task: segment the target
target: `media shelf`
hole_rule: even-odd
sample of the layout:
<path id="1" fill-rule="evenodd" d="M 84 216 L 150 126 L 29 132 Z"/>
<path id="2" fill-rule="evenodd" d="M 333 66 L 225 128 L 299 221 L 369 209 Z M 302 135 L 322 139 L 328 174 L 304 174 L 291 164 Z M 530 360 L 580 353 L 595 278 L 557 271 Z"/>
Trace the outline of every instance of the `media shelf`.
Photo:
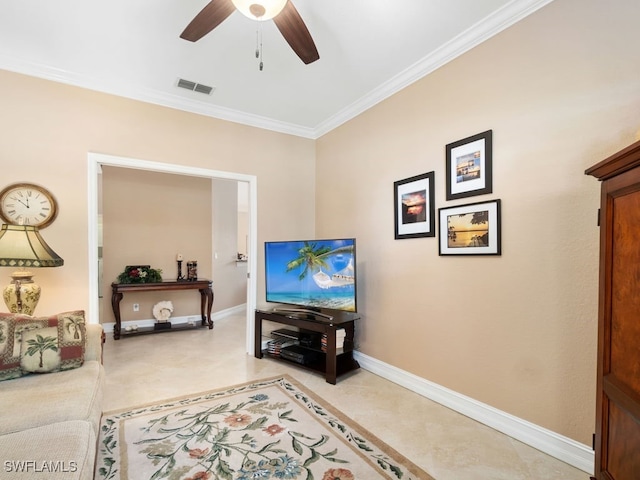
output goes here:
<path id="1" fill-rule="evenodd" d="M 139 327 L 135 330 L 131 330 L 121 329 L 120 338 L 125 337 L 154 334 L 161 333 L 182 331 L 199 329 L 202 328 L 207 328 L 207 325 L 202 325 L 197 322 L 191 324 L 184 322 L 179 323 L 173 323 L 170 328 L 165 328 L 159 329 L 152 326 Z"/>
<path id="2" fill-rule="evenodd" d="M 336 385 L 337 377 L 360 368 L 359 364 L 353 357 L 355 326 L 355 320 L 359 319 L 358 314 L 346 312 L 318 315 L 309 312 L 273 311 L 255 310 L 255 358 L 262 358 L 265 354 L 272 358 L 292 363 L 304 368 L 323 373 L 327 382 Z M 263 352 L 262 345 L 262 320 L 265 320 L 297 328 L 297 330 L 285 329 L 279 329 L 271 332 L 272 337 L 286 339 L 294 342 L 281 349 L 279 355 L 269 354 L 268 349 Z M 337 345 L 338 331 L 344 330 L 344 339 L 342 348 L 338 349 Z M 322 336 L 326 334 L 326 347 L 323 348 Z M 284 349 L 287 354 L 282 355 Z"/>

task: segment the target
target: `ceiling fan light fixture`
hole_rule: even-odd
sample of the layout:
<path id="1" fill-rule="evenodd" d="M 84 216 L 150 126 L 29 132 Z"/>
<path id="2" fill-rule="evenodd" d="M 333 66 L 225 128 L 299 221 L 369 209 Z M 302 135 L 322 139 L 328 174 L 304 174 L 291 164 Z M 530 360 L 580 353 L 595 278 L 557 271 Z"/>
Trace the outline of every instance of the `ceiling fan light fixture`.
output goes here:
<path id="1" fill-rule="evenodd" d="M 238 10 L 244 15 L 253 20 L 265 21 L 273 18 L 281 12 L 285 6 L 288 0 L 232 0 L 232 2 L 236 8 Z"/>

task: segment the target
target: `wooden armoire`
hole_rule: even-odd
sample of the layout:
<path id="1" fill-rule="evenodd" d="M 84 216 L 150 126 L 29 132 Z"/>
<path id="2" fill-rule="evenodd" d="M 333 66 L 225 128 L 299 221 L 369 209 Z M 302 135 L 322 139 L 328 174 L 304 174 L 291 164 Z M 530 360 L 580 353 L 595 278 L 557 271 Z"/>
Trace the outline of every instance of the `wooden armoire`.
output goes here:
<path id="1" fill-rule="evenodd" d="M 597 401 L 595 443 L 595 480 L 640 480 L 640 141 L 633 144 L 586 170 L 585 174 L 594 176 L 601 181 L 600 234 L 600 264 L 598 330 Z"/>

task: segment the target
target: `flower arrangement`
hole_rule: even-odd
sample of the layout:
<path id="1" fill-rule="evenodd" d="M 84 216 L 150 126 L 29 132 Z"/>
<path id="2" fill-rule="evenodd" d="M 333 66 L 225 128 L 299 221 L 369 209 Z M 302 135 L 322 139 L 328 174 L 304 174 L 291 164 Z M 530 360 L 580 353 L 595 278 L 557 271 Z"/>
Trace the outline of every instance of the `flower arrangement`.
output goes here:
<path id="1" fill-rule="evenodd" d="M 146 283 L 157 283 L 162 282 L 161 269 L 154 269 L 149 266 L 126 266 L 124 271 L 117 278 L 117 283 L 123 284 Z"/>

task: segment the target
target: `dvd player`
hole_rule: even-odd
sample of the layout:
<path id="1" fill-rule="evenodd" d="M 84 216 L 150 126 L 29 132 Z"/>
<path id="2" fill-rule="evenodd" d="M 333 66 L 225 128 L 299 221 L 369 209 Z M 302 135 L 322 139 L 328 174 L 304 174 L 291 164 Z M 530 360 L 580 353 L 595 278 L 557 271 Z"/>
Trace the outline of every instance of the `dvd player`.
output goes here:
<path id="1" fill-rule="evenodd" d="M 300 345 L 292 345 L 284 347 L 280 350 L 280 357 L 287 359 L 302 365 L 308 365 L 313 363 L 317 361 L 318 357 L 318 353 L 299 346 Z"/>

